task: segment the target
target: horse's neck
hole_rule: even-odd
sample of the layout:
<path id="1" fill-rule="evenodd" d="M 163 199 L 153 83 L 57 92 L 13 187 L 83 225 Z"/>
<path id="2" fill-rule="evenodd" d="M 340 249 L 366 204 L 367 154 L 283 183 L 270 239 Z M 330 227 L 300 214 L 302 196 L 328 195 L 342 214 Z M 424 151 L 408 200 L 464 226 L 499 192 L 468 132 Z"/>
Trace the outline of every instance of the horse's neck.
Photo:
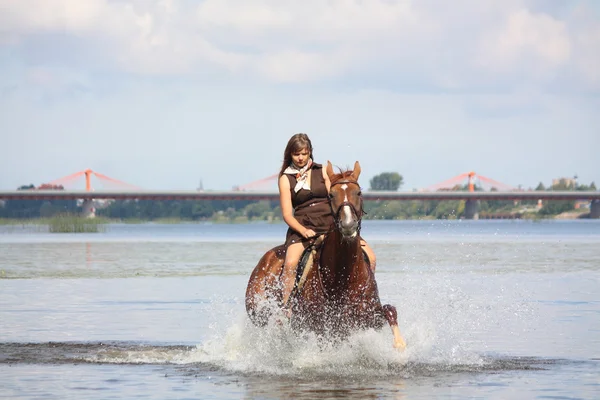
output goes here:
<path id="1" fill-rule="evenodd" d="M 323 266 L 327 269 L 326 273 L 330 279 L 337 280 L 350 278 L 353 276 L 357 277 L 367 272 L 368 266 L 365 262 L 359 238 L 348 240 L 342 239 L 342 235 L 336 231 L 332 231 L 328 236 L 324 244 L 321 260 Z"/>

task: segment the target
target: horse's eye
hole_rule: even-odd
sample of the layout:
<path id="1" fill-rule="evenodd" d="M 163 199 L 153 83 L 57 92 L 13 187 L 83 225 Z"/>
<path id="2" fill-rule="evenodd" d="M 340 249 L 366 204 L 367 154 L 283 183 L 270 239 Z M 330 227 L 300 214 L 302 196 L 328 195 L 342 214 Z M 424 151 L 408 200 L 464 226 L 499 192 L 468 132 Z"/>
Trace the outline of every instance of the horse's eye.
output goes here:
<path id="1" fill-rule="evenodd" d="M 362 196 L 362 191 L 359 191 L 358 194 L 358 196 Z"/>
<path id="2" fill-rule="evenodd" d="M 328 197 L 331 201 L 334 197 L 334 194 L 333 193 L 329 193 L 328 196 Z"/>

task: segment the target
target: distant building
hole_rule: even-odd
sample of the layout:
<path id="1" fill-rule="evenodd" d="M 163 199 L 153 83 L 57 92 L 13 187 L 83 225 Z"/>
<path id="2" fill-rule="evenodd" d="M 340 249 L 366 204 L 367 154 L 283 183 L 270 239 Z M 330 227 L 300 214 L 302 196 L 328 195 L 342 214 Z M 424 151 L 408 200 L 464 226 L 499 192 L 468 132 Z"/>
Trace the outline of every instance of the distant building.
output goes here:
<path id="1" fill-rule="evenodd" d="M 576 178 L 566 178 L 562 177 L 564 178 L 557 178 L 552 180 L 552 186 L 561 185 L 563 185 L 568 188 L 575 188 L 576 186 Z"/>
<path id="2" fill-rule="evenodd" d="M 56 185 L 45 183 L 44 183 L 37 187 L 38 190 L 65 190 L 64 186 L 62 185 Z"/>

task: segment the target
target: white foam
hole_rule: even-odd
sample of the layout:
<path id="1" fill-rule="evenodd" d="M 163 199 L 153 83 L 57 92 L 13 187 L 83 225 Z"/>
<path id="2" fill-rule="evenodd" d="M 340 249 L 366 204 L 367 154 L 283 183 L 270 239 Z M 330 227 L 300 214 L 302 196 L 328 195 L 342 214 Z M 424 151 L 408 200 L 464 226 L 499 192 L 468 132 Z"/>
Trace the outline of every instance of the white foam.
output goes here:
<path id="1" fill-rule="evenodd" d="M 403 332 L 408 344 L 407 350 L 400 351 L 393 348 L 393 335 L 388 326 L 379 331 L 371 330 L 357 332 L 341 343 L 319 339 L 316 335 L 308 333 L 299 334 L 292 331 L 289 325 L 272 322 L 263 328 L 255 326 L 243 315 L 219 337 L 215 337 L 200 344 L 196 348 L 189 356 L 189 363 L 208 363 L 233 372 L 281 375 L 309 375 L 314 374 L 340 376 L 384 376 L 401 372 L 408 363 L 441 364 L 478 364 L 482 362 L 479 356 L 471 352 L 463 351 L 458 344 L 444 349 L 436 347 L 436 337 L 433 327 L 426 325 L 415 325 Z"/>

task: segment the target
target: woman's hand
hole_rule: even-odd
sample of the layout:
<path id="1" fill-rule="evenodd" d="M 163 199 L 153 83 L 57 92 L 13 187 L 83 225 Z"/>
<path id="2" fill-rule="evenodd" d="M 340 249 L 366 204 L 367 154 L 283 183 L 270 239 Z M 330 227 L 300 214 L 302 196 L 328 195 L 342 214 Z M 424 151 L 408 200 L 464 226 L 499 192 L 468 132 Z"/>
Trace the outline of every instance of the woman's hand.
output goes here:
<path id="1" fill-rule="evenodd" d="M 305 229 L 302 233 L 301 235 L 305 238 L 310 238 L 316 236 L 316 234 L 314 230 L 310 229 Z"/>

